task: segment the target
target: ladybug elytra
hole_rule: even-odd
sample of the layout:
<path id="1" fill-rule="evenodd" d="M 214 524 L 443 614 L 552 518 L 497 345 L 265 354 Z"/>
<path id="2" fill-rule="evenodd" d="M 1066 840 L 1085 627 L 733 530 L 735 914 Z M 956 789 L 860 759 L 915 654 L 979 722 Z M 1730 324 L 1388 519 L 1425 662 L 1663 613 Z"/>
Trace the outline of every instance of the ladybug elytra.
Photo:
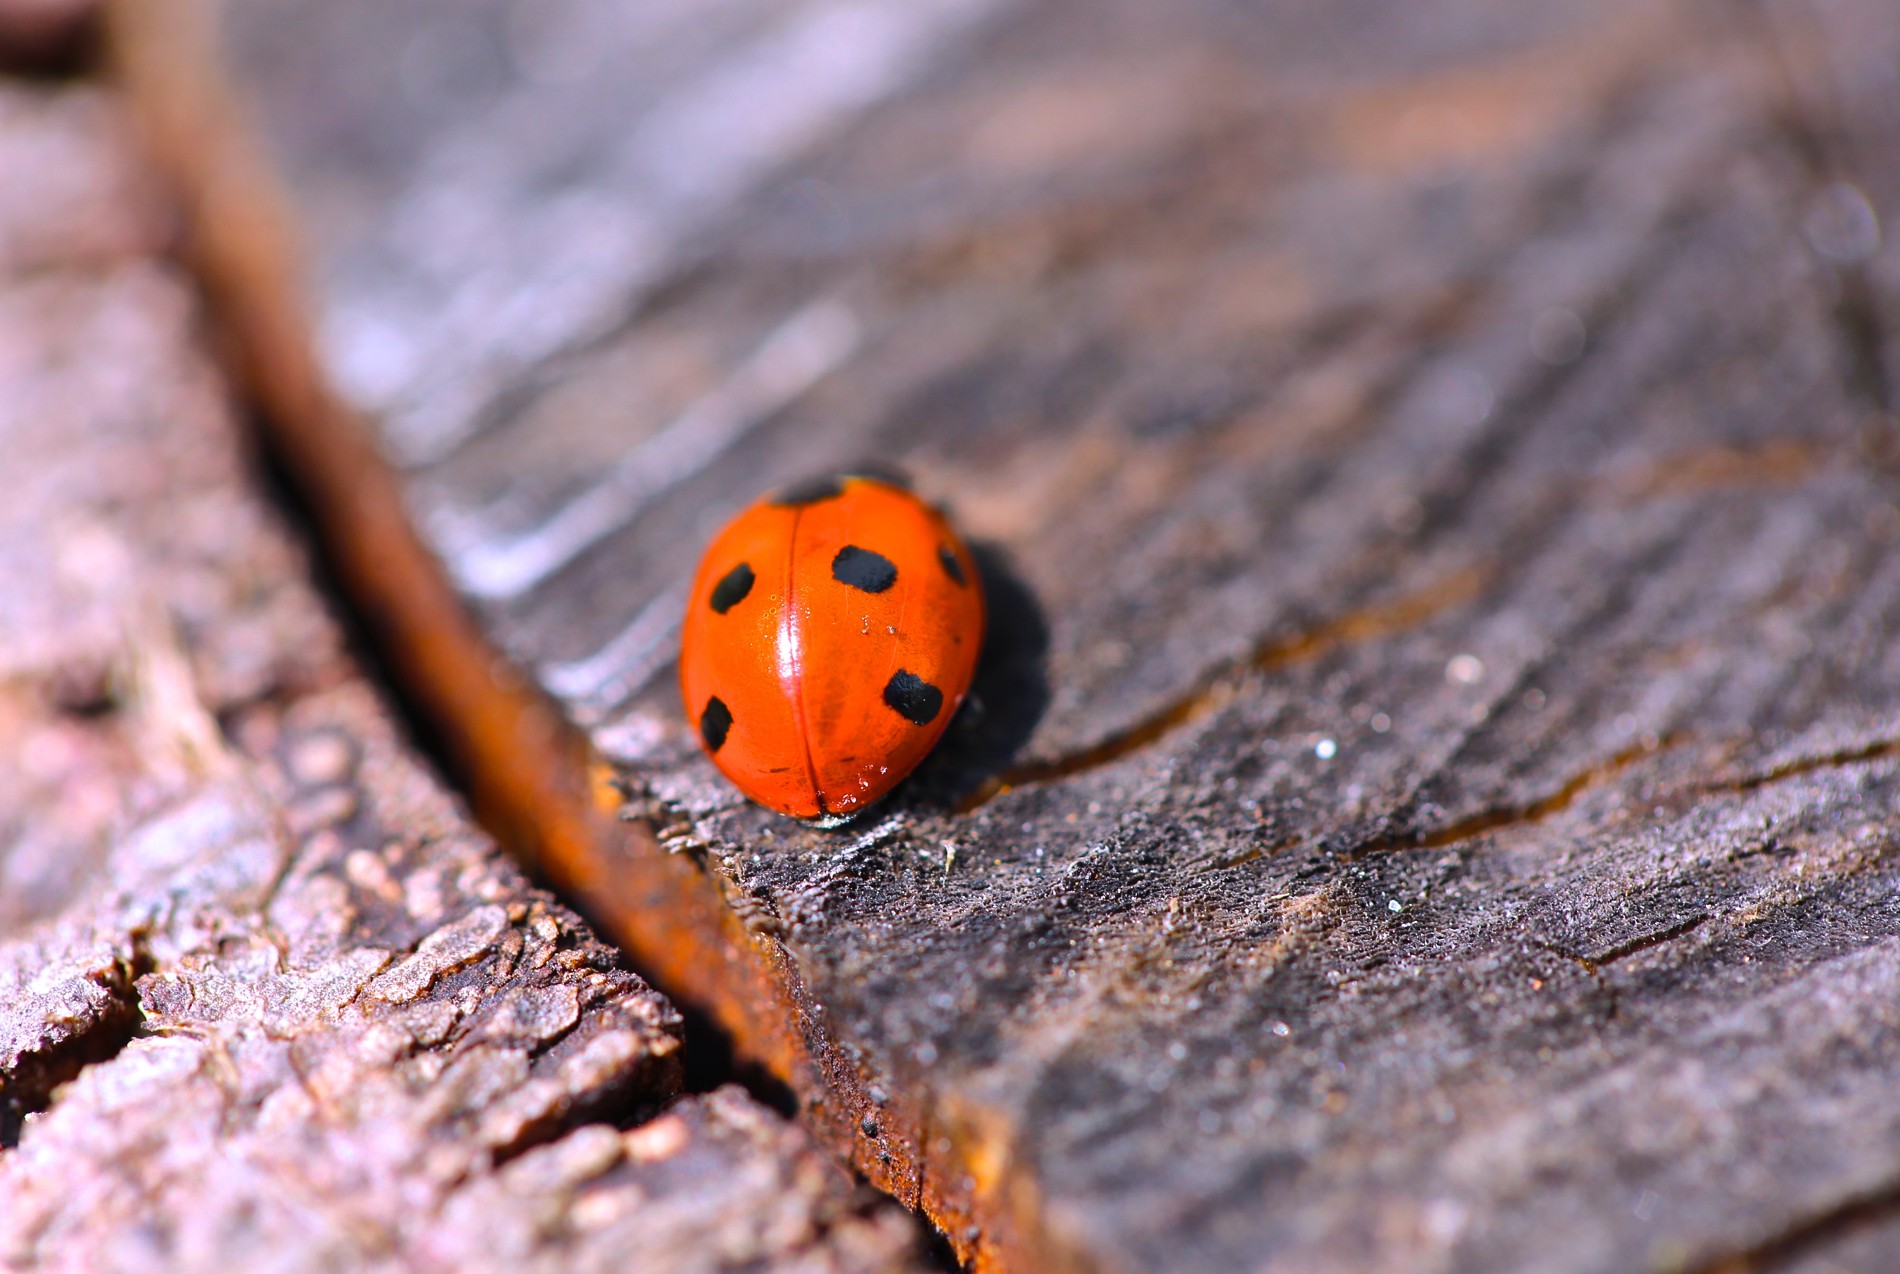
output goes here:
<path id="1" fill-rule="evenodd" d="M 922 760 L 940 738 L 970 686 L 983 636 L 984 604 L 974 560 L 945 518 L 894 479 L 849 473 L 787 488 L 744 510 L 711 541 L 696 575 L 684 623 L 680 675 L 684 702 L 703 745 L 721 771 L 749 797 L 770 809 L 827 826 L 840 824 L 886 794 Z"/>

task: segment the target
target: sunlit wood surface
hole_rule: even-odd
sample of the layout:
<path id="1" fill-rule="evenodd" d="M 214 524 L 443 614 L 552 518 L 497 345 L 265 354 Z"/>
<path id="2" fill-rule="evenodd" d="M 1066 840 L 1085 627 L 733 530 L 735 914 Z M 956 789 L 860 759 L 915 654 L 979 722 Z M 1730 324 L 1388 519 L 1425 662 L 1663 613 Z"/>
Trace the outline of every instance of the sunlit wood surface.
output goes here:
<path id="1" fill-rule="evenodd" d="M 279 176 L 309 290 L 263 299 L 308 324 L 309 359 L 394 466 L 411 521 L 491 643 L 555 699 L 615 769 L 645 830 L 553 862 L 675 994 L 704 1003 L 787 1074 L 819 1132 L 986 1268 L 1220 1271 L 1883 1267 L 1900 1247 L 1895 796 L 1900 787 L 1900 520 L 1893 475 L 1900 197 L 1900 19 L 1887 2 L 1154 4 L 1011 0 L 593 5 L 240 2 L 219 33 L 257 153 Z M 672 686 L 681 593 L 707 535 L 770 484 L 867 457 L 907 467 L 986 549 L 997 636 L 974 703 L 936 759 L 884 806 L 841 832 L 814 833 L 745 805 L 697 752 Z"/>

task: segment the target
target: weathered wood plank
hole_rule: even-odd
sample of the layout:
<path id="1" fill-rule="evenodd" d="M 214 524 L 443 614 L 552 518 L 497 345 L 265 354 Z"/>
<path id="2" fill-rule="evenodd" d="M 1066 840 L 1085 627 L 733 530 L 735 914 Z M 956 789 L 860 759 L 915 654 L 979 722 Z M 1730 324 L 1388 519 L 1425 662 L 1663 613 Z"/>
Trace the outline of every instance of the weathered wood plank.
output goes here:
<path id="1" fill-rule="evenodd" d="M 0 222 L 0 626 L 0 1264 L 9 1269 L 607 1269 L 638 1251 L 642 1268 L 878 1271 L 909 1266 L 917 1234 L 897 1208 L 869 1202 L 804 1133 L 735 1088 L 681 1098 L 680 1018 L 572 913 L 526 882 L 403 743 L 309 580 L 307 561 L 259 490 L 223 384 L 200 345 L 202 314 L 188 281 L 163 256 L 172 221 L 115 99 L 97 89 L 0 86 L 0 174 Z"/>
<path id="2" fill-rule="evenodd" d="M 346 116 L 389 118 L 421 178 L 385 187 L 322 127 L 353 30 L 291 0 L 257 0 L 227 35 L 308 236 L 316 322 L 332 333 L 383 303 L 359 262 L 410 226 L 422 190 L 488 235 L 477 254 L 558 262 L 544 218 L 576 215 L 558 248 L 607 263 L 583 302 L 544 278 L 470 311 L 433 292 L 381 337 L 323 346 L 326 370 L 403 464 L 414 517 L 495 642 L 555 694 L 704 874 L 661 875 L 640 835 L 621 857 L 557 863 L 649 960 L 682 906 L 728 905 L 810 1057 L 789 1069 L 820 1128 L 880 1183 L 928 1208 L 978 1262 L 1023 1269 L 1700 1269 L 1832 1256 L 1889 1265 L 1895 1156 L 1893 787 L 1900 779 L 1895 499 L 1877 459 L 1893 426 L 1895 130 L 1900 20 L 1873 0 L 1791 6 L 1442 4 L 1002 6 L 882 102 L 728 186 L 636 276 L 583 234 L 671 209 L 616 143 L 580 129 L 552 180 L 541 160 L 574 112 L 615 111 L 614 137 L 654 137 L 690 186 L 696 145 L 630 75 L 608 96 L 523 80 L 506 91 L 513 130 L 487 105 L 431 122 L 396 76 L 365 83 Z M 993 548 L 1000 637 L 978 703 L 935 763 L 861 826 L 822 836 L 746 808 L 696 753 L 668 675 L 680 588 L 708 531 L 767 483 L 866 455 L 907 464 Z M 753 10 L 679 60 L 672 102 L 696 97 L 810 7 Z M 665 972 L 745 1023 L 733 976 L 677 960 Z M 430 154 L 468 156 L 468 129 L 482 140 L 483 183 L 432 187 Z M 378 42 L 420 49 L 470 26 L 412 14 Z M 362 376 L 374 352 L 417 359 L 393 398 Z M 634 207 L 575 214 L 604 189 Z"/>

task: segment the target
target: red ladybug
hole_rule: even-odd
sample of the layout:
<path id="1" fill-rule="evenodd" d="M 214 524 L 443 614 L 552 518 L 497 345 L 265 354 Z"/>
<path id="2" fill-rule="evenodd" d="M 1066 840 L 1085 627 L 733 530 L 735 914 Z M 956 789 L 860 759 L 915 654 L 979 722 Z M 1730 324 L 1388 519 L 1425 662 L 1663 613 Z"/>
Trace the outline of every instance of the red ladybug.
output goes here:
<path id="1" fill-rule="evenodd" d="M 940 738 L 970 686 L 983 636 L 985 608 L 973 558 L 943 516 L 893 479 L 847 473 L 785 489 L 744 510 L 711 541 L 696 575 L 685 616 L 680 671 L 685 706 L 714 762 L 748 797 L 776 811 L 834 827 L 884 795 L 918 764 Z"/>

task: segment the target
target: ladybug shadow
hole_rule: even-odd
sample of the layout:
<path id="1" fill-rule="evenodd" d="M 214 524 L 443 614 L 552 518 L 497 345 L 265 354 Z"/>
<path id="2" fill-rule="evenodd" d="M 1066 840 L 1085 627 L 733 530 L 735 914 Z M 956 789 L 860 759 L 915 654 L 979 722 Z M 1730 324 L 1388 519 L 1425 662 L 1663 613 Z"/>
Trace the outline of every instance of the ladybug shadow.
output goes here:
<path id="1" fill-rule="evenodd" d="M 970 691 L 937 747 L 893 795 L 892 808 L 938 813 L 959 811 L 990 779 L 1004 771 L 1028 741 L 1049 705 L 1050 693 L 1047 669 L 1049 634 L 1044 612 L 1033 593 L 1015 572 L 1005 552 L 994 544 L 975 542 L 969 545 L 983 586 L 986 611 L 986 635 Z"/>

